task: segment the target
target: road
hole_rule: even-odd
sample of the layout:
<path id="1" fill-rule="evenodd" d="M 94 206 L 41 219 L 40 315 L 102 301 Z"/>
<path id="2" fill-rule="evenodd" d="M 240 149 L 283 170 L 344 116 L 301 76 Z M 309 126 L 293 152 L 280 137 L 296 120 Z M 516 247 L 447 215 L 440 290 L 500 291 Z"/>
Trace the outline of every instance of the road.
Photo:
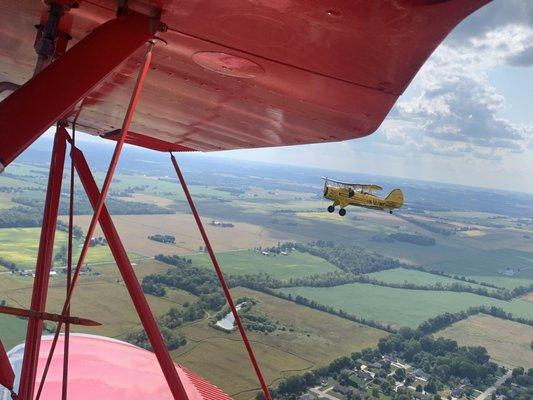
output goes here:
<path id="1" fill-rule="evenodd" d="M 503 384 L 512 374 L 512 370 L 509 370 L 506 374 L 499 378 L 492 386 L 488 388 L 475 399 L 477 400 L 484 400 L 497 390 L 497 388 Z"/>

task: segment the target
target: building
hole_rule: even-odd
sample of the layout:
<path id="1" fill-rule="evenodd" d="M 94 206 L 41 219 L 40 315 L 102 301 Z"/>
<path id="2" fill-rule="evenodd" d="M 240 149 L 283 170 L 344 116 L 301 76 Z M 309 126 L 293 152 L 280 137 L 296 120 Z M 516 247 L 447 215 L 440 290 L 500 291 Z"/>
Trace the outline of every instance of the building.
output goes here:
<path id="1" fill-rule="evenodd" d="M 350 392 L 350 389 L 348 387 L 341 385 L 337 385 L 333 387 L 333 390 L 341 394 L 346 395 Z"/>
<path id="2" fill-rule="evenodd" d="M 451 390 L 451 396 L 454 398 L 460 398 L 463 393 L 463 389 L 460 387 L 456 387 Z"/>

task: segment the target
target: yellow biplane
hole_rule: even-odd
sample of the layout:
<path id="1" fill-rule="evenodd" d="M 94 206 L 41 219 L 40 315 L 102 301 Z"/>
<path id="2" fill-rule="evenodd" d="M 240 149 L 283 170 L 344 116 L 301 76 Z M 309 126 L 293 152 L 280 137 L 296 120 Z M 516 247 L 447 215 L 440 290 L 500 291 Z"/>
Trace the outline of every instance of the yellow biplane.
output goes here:
<path id="1" fill-rule="evenodd" d="M 400 208 L 403 204 L 404 200 L 402 191 L 399 189 L 392 190 L 387 197 L 383 198 L 376 196 L 372 191 L 381 191 L 382 187 L 372 184 L 362 184 L 348 183 L 332 180 L 325 177 L 324 192 L 324 198 L 334 202 L 327 208 L 328 212 L 333 213 L 336 206 L 340 206 L 339 215 L 344 216 L 346 213 L 345 207 L 349 205 L 382 210 L 388 210 L 392 215 L 393 209 Z"/>

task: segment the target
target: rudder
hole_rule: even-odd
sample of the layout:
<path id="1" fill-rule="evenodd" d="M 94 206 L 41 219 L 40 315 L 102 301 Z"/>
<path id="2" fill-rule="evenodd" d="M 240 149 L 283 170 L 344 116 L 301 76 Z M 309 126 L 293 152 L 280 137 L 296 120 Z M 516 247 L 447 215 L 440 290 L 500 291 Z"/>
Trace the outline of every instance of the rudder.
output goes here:
<path id="1" fill-rule="evenodd" d="M 389 194 L 385 199 L 386 201 L 391 203 L 396 207 L 400 207 L 403 205 L 404 201 L 403 193 L 399 188 L 392 190 Z"/>

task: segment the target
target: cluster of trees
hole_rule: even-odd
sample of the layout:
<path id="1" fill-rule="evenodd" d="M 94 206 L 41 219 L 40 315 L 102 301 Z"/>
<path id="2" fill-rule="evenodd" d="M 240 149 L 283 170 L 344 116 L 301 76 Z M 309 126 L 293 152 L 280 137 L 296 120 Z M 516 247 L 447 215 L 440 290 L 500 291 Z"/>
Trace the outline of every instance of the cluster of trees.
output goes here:
<path id="1" fill-rule="evenodd" d="M 459 347 L 454 340 L 442 338 L 434 338 L 428 335 L 423 335 L 420 331 L 402 327 L 398 332 L 381 339 L 378 344 L 378 349 L 381 354 L 387 354 L 394 351 L 402 358 L 414 366 L 423 370 L 431 375 L 438 381 L 449 384 L 463 378 L 467 378 L 475 385 L 487 385 L 493 381 L 498 371 L 498 366 L 490 361 L 490 357 L 485 348 L 480 346 L 470 347 Z"/>
<path id="2" fill-rule="evenodd" d="M 18 270 L 17 266 L 15 263 L 8 260 L 0 256 L 0 265 L 14 272 Z"/>
<path id="3" fill-rule="evenodd" d="M 201 319 L 205 314 L 205 309 L 201 303 L 195 303 L 193 304 L 185 303 L 182 310 L 173 307 L 159 318 L 159 324 L 170 329 L 174 329 L 182 325 L 183 323 L 195 321 Z"/>
<path id="4" fill-rule="evenodd" d="M 213 310 L 217 310 L 225 304 L 225 298 L 220 288 L 220 285 L 216 276 L 212 271 L 205 268 L 200 268 L 193 266 L 191 260 L 174 255 L 170 256 L 158 255 L 154 259 L 169 264 L 175 267 L 163 272 L 145 276 L 142 281 L 142 287 L 145 292 L 151 294 L 158 296 L 164 296 L 166 293 L 164 286 L 182 289 L 199 296 L 199 302 L 205 308 Z"/>
<path id="5" fill-rule="evenodd" d="M 75 238 L 79 238 L 83 237 L 83 232 L 82 228 L 76 225 L 73 225 L 73 237 Z M 68 224 L 60 220 L 57 220 L 57 222 L 56 229 L 60 231 L 67 232 L 68 232 Z"/>
<path id="6" fill-rule="evenodd" d="M 16 206 L 8 209 L 2 210 L 2 213 L 0 213 L 0 228 L 27 227 L 40 227 L 42 224 L 42 218 L 41 213 L 35 210 L 20 206 Z"/>
<path id="7" fill-rule="evenodd" d="M 425 236 L 405 233 L 392 233 L 394 234 L 383 235 L 385 236 L 378 235 L 373 237 L 373 240 L 378 241 L 385 241 L 387 242 L 400 241 L 417 245 L 426 246 L 431 246 L 436 244 L 436 240 L 434 238 Z"/>
<path id="8" fill-rule="evenodd" d="M 533 368 L 528 368 L 527 374 L 523 367 L 513 369 L 511 377 L 501 386 L 497 389 L 496 394 L 504 396 L 509 399 L 518 400 L 529 400 L 533 398 Z"/>
<path id="9" fill-rule="evenodd" d="M 163 326 L 160 330 L 166 345 L 169 350 L 174 350 L 185 345 L 187 342 L 185 336 L 181 332 L 173 331 L 170 329 Z M 151 351 L 152 348 L 149 342 L 146 334 L 144 330 L 140 330 L 138 331 L 132 332 L 125 335 L 124 340 L 130 343 L 143 348 Z"/>
<path id="10" fill-rule="evenodd" d="M 291 398 L 306 391 L 311 387 L 318 385 L 321 378 L 335 377 L 342 384 L 358 387 L 356 383 L 349 379 L 343 370 L 350 370 L 360 366 L 362 361 L 366 363 L 371 363 L 381 360 L 381 356 L 394 351 L 407 359 L 416 367 L 432 373 L 424 389 L 428 393 L 434 393 L 433 399 L 441 398 L 435 393 L 441 389 L 444 383 L 454 383 L 463 378 L 468 378 L 472 381 L 485 384 L 493 379 L 498 367 L 489 361 L 489 357 L 485 349 L 481 347 L 458 347 L 455 341 L 441 338 L 437 339 L 407 328 L 403 328 L 398 332 L 380 340 L 379 347 L 375 349 L 369 348 L 333 360 L 329 365 L 315 369 L 298 376 L 291 376 L 282 380 L 275 389 L 271 390 L 272 396 L 276 398 Z M 371 393 L 377 399 L 380 391 L 391 395 L 393 399 L 402 400 L 408 400 L 412 397 L 409 391 L 399 388 L 397 392 L 392 391 L 392 379 L 399 381 L 405 380 L 405 384 L 409 385 L 413 383 L 406 375 L 405 370 L 400 368 L 396 370 L 394 375 L 387 379 L 388 370 L 386 366 L 375 375 L 381 379 L 379 390 L 376 386 Z M 260 400 L 264 400 L 263 393 L 258 393 L 256 397 Z M 415 388 L 418 392 L 422 391 L 422 386 Z M 358 398 L 356 393 L 348 398 Z M 428 365 L 428 361 L 436 363 Z"/>
<path id="11" fill-rule="evenodd" d="M 159 242 L 164 243 L 174 244 L 176 239 L 175 240 L 175 236 L 166 234 L 155 234 L 153 235 L 149 235 L 148 238 L 150 240 Z"/>
<path id="12" fill-rule="evenodd" d="M 283 243 L 279 242 L 278 241 L 277 246 L 265 247 L 260 246 L 253 249 L 256 251 L 260 252 L 264 251 L 270 253 L 279 254 L 283 252 L 289 253 L 295 249 L 295 244 L 291 242 L 285 242 Z"/>
<path id="13" fill-rule="evenodd" d="M 93 237 L 95 238 L 91 238 L 89 242 L 89 247 L 95 247 L 101 245 L 107 245 L 107 240 L 104 238 L 106 237 Z"/>
<path id="14" fill-rule="evenodd" d="M 346 272 L 357 274 L 367 273 L 396 268 L 403 266 L 400 262 L 391 258 L 385 257 L 375 253 L 366 252 L 363 248 L 355 246 L 338 245 L 330 241 L 317 241 L 309 244 L 292 244 L 296 250 L 320 257 L 326 260 Z"/>
<path id="15" fill-rule="evenodd" d="M 256 311 L 253 307 L 260 301 L 255 298 L 245 296 L 238 299 L 234 302 L 240 306 L 239 315 L 244 326 L 247 331 L 256 331 L 266 333 L 273 332 L 279 328 L 283 330 L 286 329 L 282 326 L 280 326 L 279 322 L 274 322 L 264 314 Z M 216 322 L 225 317 L 230 311 L 229 306 L 225 306 L 211 319 L 210 324 L 213 328 L 218 329 Z"/>

